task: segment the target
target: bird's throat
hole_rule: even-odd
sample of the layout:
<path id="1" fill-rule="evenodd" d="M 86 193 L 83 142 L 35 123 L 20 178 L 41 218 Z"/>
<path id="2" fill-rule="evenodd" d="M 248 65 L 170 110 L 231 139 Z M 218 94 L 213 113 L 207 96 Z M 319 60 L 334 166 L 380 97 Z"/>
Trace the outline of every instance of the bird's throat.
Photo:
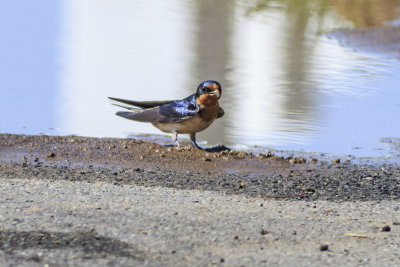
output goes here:
<path id="1" fill-rule="evenodd" d="M 216 96 L 212 96 L 205 94 L 204 95 L 200 95 L 196 100 L 200 107 L 202 109 L 215 106 L 218 106 L 218 99 Z"/>

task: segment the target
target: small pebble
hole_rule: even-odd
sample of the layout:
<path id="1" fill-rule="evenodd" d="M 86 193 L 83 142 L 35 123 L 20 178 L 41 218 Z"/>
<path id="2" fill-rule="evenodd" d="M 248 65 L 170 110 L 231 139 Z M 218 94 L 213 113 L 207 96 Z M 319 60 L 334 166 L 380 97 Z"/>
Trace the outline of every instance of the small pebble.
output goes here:
<path id="1" fill-rule="evenodd" d="M 299 163 L 303 164 L 307 162 L 307 159 L 303 157 L 299 157 L 298 160 Z"/>
<path id="2" fill-rule="evenodd" d="M 332 160 L 332 163 L 335 164 L 339 164 L 341 162 L 339 158 L 337 159 Z"/>
<path id="3" fill-rule="evenodd" d="M 320 246 L 320 251 L 327 251 L 329 248 L 329 246 L 325 244 L 321 245 Z"/>
<path id="4" fill-rule="evenodd" d="M 383 229 L 380 231 L 385 232 L 390 232 L 391 230 L 390 226 L 387 225 L 381 228 Z"/>
<path id="5" fill-rule="evenodd" d="M 400 226 L 400 222 L 396 221 L 391 224 L 398 226 L 399 224 Z"/>
<path id="6" fill-rule="evenodd" d="M 52 152 L 48 154 L 47 157 L 54 157 L 57 155 L 53 152 Z"/>
<path id="7" fill-rule="evenodd" d="M 289 163 L 294 164 L 303 164 L 307 162 L 306 158 L 302 157 L 296 157 L 292 158 L 289 158 Z"/>
<path id="8" fill-rule="evenodd" d="M 265 235 L 271 233 L 269 231 L 262 229 L 261 228 L 260 233 L 261 235 Z"/>
<path id="9" fill-rule="evenodd" d="M 245 187 L 245 183 L 242 181 L 237 187 L 237 189 L 243 189 Z"/>

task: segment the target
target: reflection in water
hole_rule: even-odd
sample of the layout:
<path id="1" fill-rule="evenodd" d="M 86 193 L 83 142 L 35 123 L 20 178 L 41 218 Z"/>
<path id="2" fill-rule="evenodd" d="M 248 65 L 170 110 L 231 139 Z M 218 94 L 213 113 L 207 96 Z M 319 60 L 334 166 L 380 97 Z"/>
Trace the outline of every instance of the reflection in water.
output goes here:
<path id="1" fill-rule="evenodd" d="M 399 10 L 400 0 L 382 0 L 378 1 L 374 0 L 330 0 L 331 4 L 334 6 L 338 13 L 342 15 L 348 20 L 354 23 L 354 26 L 358 28 L 362 27 L 372 27 L 384 25 L 383 24 L 388 21 L 393 20 L 399 17 Z"/>
<path id="2" fill-rule="evenodd" d="M 26 1 L 22 4 L 9 0 L 11 1 L 0 1 L 0 97 L 1 101 L 0 108 L 0 131 L 5 132 L 34 134 L 49 131 L 49 128 L 54 127 L 57 120 L 55 112 L 56 106 L 55 100 L 56 96 L 56 74 L 58 70 L 56 62 L 57 48 L 56 50 L 57 26 L 60 20 L 57 16 L 60 9 L 58 2 L 53 0 L 33 1 Z"/>
<path id="3" fill-rule="evenodd" d="M 188 6 L 180 6 L 178 1 L 173 2 L 157 1 L 138 1 L 134 4 L 123 0 L 99 3 L 94 0 L 83 1 L 73 0 L 64 2 L 63 17 L 62 64 L 64 68 L 60 88 L 64 97 L 59 115 L 63 133 L 72 133 L 91 136 L 121 136 L 131 130 L 139 132 L 160 133 L 149 124 L 137 124 L 115 117 L 115 108 L 110 105 L 107 96 L 123 97 L 142 100 L 179 98 L 195 91 L 198 83 L 188 74 L 192 63 L 191 40 L 187 33 L 192 31 L 190 20 L 192 13 Z M 173 9 L 169 8 L 169 4 L 180 8 Z"/>
<path id="4" fill-rule="evenodd" d="M 42 17 L 41 30 L 54 25 L 40 40 L 46 40 L 46 45 L 38 42 L 36 52 L 51 45 L 52 49 L 37 62 L 35 78 L 48 76 L 49 83 L 43 85 L 36 79 L 20 78 L 30 84 L 18 84 L 9 77 L 1 77 L 8 83 L 1 87 L 2 98 L 17 102 L 18 96 L 10 91 L 5 92 L 3 88 L 20 88 L 19 94 L 35 99 L 43 109 L 37 109 L 37 113 L 23 108 L 19 112 L 9 103 L 0 112 L 13 111 L 20 126 L 29 125 L 29 130 L 20 130 L 2 114 L 0 118 L 0 130 L 11 132 L 46 132 L 48 127 L 58 127 L 50 134 L 74 134 L 94 136 L 126 136 L 130 133 L 160 133 L 150 125 L 124 120 L 115 116 L 116 108 L 110 105 L 107 96 L 145 100 L 179 99 L 193 93 L 201 80 L 214 79 L 223 84 L 222 105 L 227 115 L 197 137 L 212 143 L 256 145 L 281 149 L 332 152 L 362 155 L 382 155 L 386 153 L 373 150 L 384 147 L 379 138 L 398 135 L 400 125 L 392 122 L 393 114 L 399 112 L 399 93 L 394 88 L 400 76 L 400 63 L 386 59 L 357 54 L 326 38 L 325 33 L 341 27 L 360 27 L 382 25 L 386 20 L 397 18 L 399 1 L 318 0 L 244 1 L 192 1 L 176 0 L 168 1 L 120 0 L 103 2 L 70 0 L 72 1 L 52 1 L 54 16 Z M 36 55 L 32 49 L 27 56 L 20 56 L 16 53 L 2 62 L 18 62 L 17 66 L 26 66 L 26 60 Z M 25 112 L 34 117 L 47 118 L 40 123 L 27 124 L 22 115 Z M 3 51 L 11 47 L 25 47 L 18 38 L 9 38 L 11 44 L 2 44 Z M 6 21 L 0 25 L 6 25 L 18 11 L 11 0 L 6 0 L 7 5 L 15 7 Z M 33 30 L 27 22 L 24 27 L 14 28 L 21 32 Z M 14 68 L 14 73 L 27 74 L 28 70 Z M 3 36 L 13 36 L 10 32 L 0 29 Z M 51 73 L 60 67 L 62 71 Z M 42 62 L 53 62 L 48 65 Z"/>
<path id="5" fill-rule="evenodd" d="M 194 24 L 198 27 L 195 30 L 194 41 L 195 69 L 194 73 L 197 81 L 210 80 L 218 80 L 223 82 L 223 97 L 221 101 L 222 106 L 229 101 L 230 95 L 228 91 L 231 85 L 226 81 L 228 61 L 230 57 L 230 51 L 229 46 L 232 21 L 233 19 L 233 9 L 234 7 L 231 0 L 213 1 L 208 0 L 206 1 L 196 1 L 195 6 L 196 12 L 194 16 Z M 211 127 L 212 131 L 209 130 L 198 135 L 199 140 L 205 139 L 212 144 L 226 140 L 227 135 L 226 130 L 228 130 L 225 124 L 225 120 L 218 120 L 219 123 L 215 123 Z"/>

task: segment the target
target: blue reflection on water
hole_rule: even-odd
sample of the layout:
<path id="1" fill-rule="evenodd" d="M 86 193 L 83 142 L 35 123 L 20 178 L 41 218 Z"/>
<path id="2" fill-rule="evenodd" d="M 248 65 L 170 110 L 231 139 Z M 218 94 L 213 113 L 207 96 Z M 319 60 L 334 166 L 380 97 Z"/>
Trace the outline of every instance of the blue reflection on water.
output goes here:
<path id="1" fill-rule="evenodd" d="M 32 133 L 47 132 L 49 128 L 54 127 L 56 121 L 55 114 L 55 100 L 57 93 L 57 54 L 56 40 L 59 27 L 59 2 L 54 0 L 42 0 L 40 1 L 0 1 L 0 35 L 2 40 L 0 44 L 0 97 L 1 101 L 0 108 L 0 131 L 15 133 Z"/>
<path id="2" fill-rule="evenodd" d="M 106 100 L 109 96 L 141 100 L 182 98 L 193 93 L 200 80 L 215 79 L 222 83 L 224 91 L 221 101 L 227 115 L 198 136 L 212 143 L 255 145 L 277 149 L 354 154 L 360 156 L 387 156 L 386 145 L 378 140 L 385 137 L 399 137 L 400 125 L 397 121 L 400 107 L 399 85 L 400 65 L 398 61 L 356 53 L 319 34 L 317 15 L 309 17 L 304 27 L 296 22 L 296 17 L 284 11 L 282 2 L 273 8 L 248 16 L 244 7 L 223 0 L 211 6 L 203 2 L 171 0 L 167 6 L 163 0 L 145 1 L 130 1 L 118 0 L 110 2 L 87 1 L 13 1 L 0 1 L 0 35 L 6 40 L 0 43 L 0 96 L 3 101 L 0 107 L 0 132 L 36 134 L 41 133 L 123 137 L 132 132 L 159 134 L 152 126 L 120 119 L 113 115 L 117 109 Z"/>

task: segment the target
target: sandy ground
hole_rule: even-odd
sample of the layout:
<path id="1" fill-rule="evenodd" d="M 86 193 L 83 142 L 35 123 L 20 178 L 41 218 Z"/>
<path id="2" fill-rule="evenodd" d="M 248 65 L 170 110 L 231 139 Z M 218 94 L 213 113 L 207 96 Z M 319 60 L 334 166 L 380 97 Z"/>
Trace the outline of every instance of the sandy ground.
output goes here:
<path id="1" fill-rule="evenodd" d="M 131 139 L 126 139 L 8 135 L 2 134 L 0 140 L 0 265 L 77 265 L 81 266 L 106 265 L 170 265 L 177 266 L 200 265 L 218 265 L 241 266 L 278 265 L 313 266 L 326 265 L 352 265 L 391 266 L 400 264 L 400 170 L 397 165 L 357 165 L 350 162 L 342 163 L 323 162 L 308 158 L 288 158 L 266 152 L 260 156 L 218 148 L 215 152 L 167 147 Z"/>

